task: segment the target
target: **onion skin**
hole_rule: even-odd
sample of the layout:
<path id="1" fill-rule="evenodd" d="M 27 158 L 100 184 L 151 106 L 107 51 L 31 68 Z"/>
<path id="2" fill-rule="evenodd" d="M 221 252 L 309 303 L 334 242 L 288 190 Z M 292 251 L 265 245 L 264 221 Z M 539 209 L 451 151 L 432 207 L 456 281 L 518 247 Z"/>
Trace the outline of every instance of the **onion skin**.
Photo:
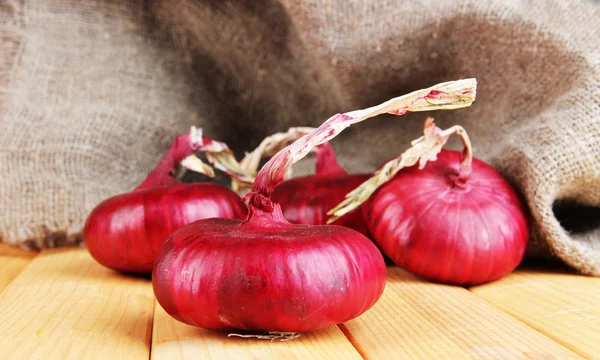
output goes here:
<path id="1" fill-rule="evenodd" d="M 345 195 L 370 178 L 371 174 L 350 174 L 343 169 L 336 160 L 333 149 L 328 142 L 315 148 L 316 158 L 316 170 L 314 175 L 304 176 L 290 179 L 283 182 L 276 187 L 272 195 L 273 201 L 280 204 L 285 218 L 289 221 L 296 224 L 326 225 L 328 217 L 327 212 L 344 199 Z M 333 224 L 348 227 L 369 237 L 370 235 L 363 217 L 361 209 L 357 209 L 336 220 Z"/>
<path id="2" fill-rule="evenodd" d="M 100 203 L 89 215 L 84 228 L 83 235 L 86 246 L 93 258 L 102 265 L 117 271 L 129 273 L 151 273 L 154 260 L 161 244 L 167 236 L 180 227 L 201 219 L 215 217 L 243 219 L 247 213 L 246 206 L 235 192 L 221 185 L 206 183 L 196 183 L 192 184 L 180 184 L 147 188 L 115 196 Z"/>
<path id="3" fill-rule="evenodd" d="M 350 229 L 335 225 L 321 226 L 290 224 L 283 216 L 276 204 L 272 213 L 256 211 L 245 221 L 225 219 L 206 219 L 184 226 L 169 236 L 160 249 L 153 271 L 153 289 L 159 304 L 173 317 L 182 322 L 207 329 L 220 330 L 234 329 L 264 331 L 297 332 L 313 331 L 355 318 L 371 307 L 381 296 L 385 287 L 386 271 L 383 259 L 379 251 L 369 239 Z"/>
<path id="4" fill-rule="evenodd" d="M 327 212 L 344 199 L 346 194 L 368 179 L 372 175 L 366 174 L 357 174 L 355 175 L 315 175 L 299 177 L 288 180 L 276 187 L 272 196 L 273 200 L 281 205 L 284 217 L 293 223 L 299 224 L 326 225 L 328 216 Z M 332 224 L 348 227 L 369 237 L 369 233 L 360 209 L 356 209 L 337 220 Z"/>
<path id="5" fill-rule="evenodd" d="M 457 180 L 462 153 L 450 150 L 441 150 L 436 161 L 429 162 L 421 171 L 416 165 L 402 170 L 392 179 L 375 191 L 368 201 L 363 204 L 364 217 L 375 240 L 383 250 L 398 266 L 427 279 L 439 282 L 460 285 L 474 285 L 494 281 L 513 271 L 522 261 L 528 242 L 528 221 L 523 203 L 508 181 L 493 167 L 473 157 L 472 171 L 468 180 L 463 184 Z"/>

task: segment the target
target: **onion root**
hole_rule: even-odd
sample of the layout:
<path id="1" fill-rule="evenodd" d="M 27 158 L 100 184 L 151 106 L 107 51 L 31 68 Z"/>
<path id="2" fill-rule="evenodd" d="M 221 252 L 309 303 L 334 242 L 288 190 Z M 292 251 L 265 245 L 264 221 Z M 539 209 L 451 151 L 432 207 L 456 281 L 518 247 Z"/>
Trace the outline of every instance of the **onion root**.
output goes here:
<path id="1" fill-rule="evenodd" d="M 238 334 L 234 333 L 228 334 L 228 337 L 254 338 L 257 339 L 275 341 L 273 340 L 285 341 L 292 340 L 297 338 L 301 336 L 301 333 L 295 332 L 281 332 L 274 331 L 270 332 L 256 334 Z"/>

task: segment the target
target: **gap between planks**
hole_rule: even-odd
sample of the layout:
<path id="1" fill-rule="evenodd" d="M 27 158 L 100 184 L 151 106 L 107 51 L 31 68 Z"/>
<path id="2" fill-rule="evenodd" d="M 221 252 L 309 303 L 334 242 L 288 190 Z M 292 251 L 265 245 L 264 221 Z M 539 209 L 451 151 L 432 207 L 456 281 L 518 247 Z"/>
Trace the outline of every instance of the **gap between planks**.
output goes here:
<path id="1" fill-rule="evenodd" d="M 124 276 L 103 267 L 94 261 L 85 249 L 62 248 L 42 251 L 0 294 L 0 354 L 11 359 L 100 359 L 120 358 L 145 360 L 149 358 L 151 328 L 154 300 L 150 282 L 146 279 Z"/>
<path id="2" fill-rule="evenodd" d="M 320 331 L 302 334 L 299 338 L 287 341 L 250 339 L 246 338 L 228 337 L 227 332 L 210 331 L 195 327 L 179 322 L 166 313 L 160 305 L 156 302 L 152 341 L 152 360 L 199 359 L 231 360 L 248 359 L 274 360 L 285 359 L 321 359 L 362 360 L 361 356 L 336 325 Z"/>
<path id="3" fill-rule="evenodd" d="M 600 278 L 580 275 L 563 269 L 549 270 L 533 266 L 523 267 L 501 279 L 492 283 L 471 288 L 472 292 L 502 310 L 581 355 L 587 358 L 600 359 Z"/>
<path id="4" fill-rule="evenodd" d="M 365 359 L 543 359 L 580 359 L 580 356 L 505 313 L 461 287 L 443 285 L 421 280 L 398 267 L 390 267 L 388 271 L 388 280 L 383 297 L 365 314 L 340 326 Z"/>
<path id="5" fill-rule="evenodd" d="M 26 251 L 10 245 L 2 243 L 0 243 L 0 294 L 4 289 L 31 261 L 37 254 L 37 252 L 31 251 Z"/>

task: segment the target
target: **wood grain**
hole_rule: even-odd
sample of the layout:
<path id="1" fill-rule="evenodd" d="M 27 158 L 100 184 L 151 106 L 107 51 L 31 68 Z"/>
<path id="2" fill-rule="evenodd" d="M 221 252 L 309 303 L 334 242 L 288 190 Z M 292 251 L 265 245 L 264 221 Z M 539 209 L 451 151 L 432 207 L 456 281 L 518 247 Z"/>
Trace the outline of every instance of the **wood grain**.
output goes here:
<path id="1" fill-rule="evenodd" d="M 175 320 L 164 311 L 157 302 L 155 310 L 155 317 L 153 331 L 152 360 L 203 359 L 230 360 L 258 359 L 262 360 L 321 359 L 357 360 L 362 359 L 360 355 L 339 329 L 335 326 L 313 333 L 306 333 L 295 339 L 286 341 L 275 341 L 229 337 L 226 333 L 204 330 L 184 324 Z"/>
<path id="2" fill-rule="evenodd" d="M 16 247 L 1 243 L 0 244 L 0 294 L 6 286 L 24 269 L 37 254 L 37 252 L 30 252 L 22 250 Z"/>
<path id="3" fill-rule="evenodd" d="M 27 251 L 12 245 L 7 244 L 3 243 L 0 243 L 0 256 L 20 257 L 31 258 L 35 257 L 38 253 L 37 251 Z"/>
<path id="4" fill-rule="evenodd" d="M 341 326 L 344 331 L 365 359 L 577 359 L 581 357 L 494 307 L 463 288 L 431 283 L 421 280 L 394 266 L 388 270 L 388 282 L 383 296 L 377 304 L 363 315 Z"/>
<path id="5" fill-rule="evenodd" d="M 6 288 L 11 281 L 30 263 L 31 259 L 27 258 L 16 257 L 12 257 L 0 256 L 0 293 Z"/>
<path id="6" fill-rule="evenodd" d="M 85 249 L 64 248 L 42 251 L 0 295 L 0 357 L 12 359 L 148 359 L 154 301 L 150 281 L 120 275 L 97 264 Z"/>
<path id="7" fill-rule="evenodd" d="M 577 275 L 562 271 L 555 272 L 532 269 L 523 269 L 509 275 L 498 281 L 488 284 L 472 288 L 473 293 L 485 299 L 499 308 L 585 357 L 600 359 L 600 278 Z"/>

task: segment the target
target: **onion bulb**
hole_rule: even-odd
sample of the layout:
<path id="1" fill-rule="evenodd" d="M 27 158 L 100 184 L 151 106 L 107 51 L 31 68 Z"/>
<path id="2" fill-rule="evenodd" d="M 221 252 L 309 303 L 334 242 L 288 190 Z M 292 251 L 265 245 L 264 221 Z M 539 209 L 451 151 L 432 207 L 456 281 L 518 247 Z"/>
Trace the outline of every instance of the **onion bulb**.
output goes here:
<path id="1" fill-rule="evenodd" d="M 192 154 L 196 151 L 206 151 L 208 159 L 221 158 L 220 163 L 227 163 L 226 159 L 232 159 L 232 154 L 226 145 L 202 135 L 201 129 L 192 128 L 189 134 L 178 136 L 160 162 L 133 191 L 111 197 L 98 204 L 89 214 L 83 229 L 83 240 L 92 257 L 102 265 L 117 271 L 128 273 L 151 273 L 154 260 L 160 246 L 165 238 L 178 228 L 199 219 L 215 217 L 243 219 L 246 215 L 248 210 L 239 195 L 225 186 L 208 183 L 191 183 L 185 184 L 170 176 L 172 169 L 179 163 L 212 177 L 214 173 L 209 165 L 203 163 Z"/>
<path id="2" fill-rule="evenodd" d="M 368 227 L 380 248 L 399 266 L 426 279 L 449 284 L 464 285 L 480 284 L 496 280 L 513 271 L 520 263 L 526 250 L 528 237 L 528 222 L 526 210 L 516 191 L 502 174 L 493 167 L 473 156 L 470 139 L 462 127 L 456 126 L 444 131 L 436 127 L 432 118 L 428 118 L 425 123 L 424 136 L 413 142 L 413 147 L 400 156 L 386 163 L 368 180 L 348 195 L 345 201 L 329 212 L 333 215 L 330 221 L 361 204 Z M 460 135 L 465 147 L 464 152 L 441 149 L 452 132 Z"/>

